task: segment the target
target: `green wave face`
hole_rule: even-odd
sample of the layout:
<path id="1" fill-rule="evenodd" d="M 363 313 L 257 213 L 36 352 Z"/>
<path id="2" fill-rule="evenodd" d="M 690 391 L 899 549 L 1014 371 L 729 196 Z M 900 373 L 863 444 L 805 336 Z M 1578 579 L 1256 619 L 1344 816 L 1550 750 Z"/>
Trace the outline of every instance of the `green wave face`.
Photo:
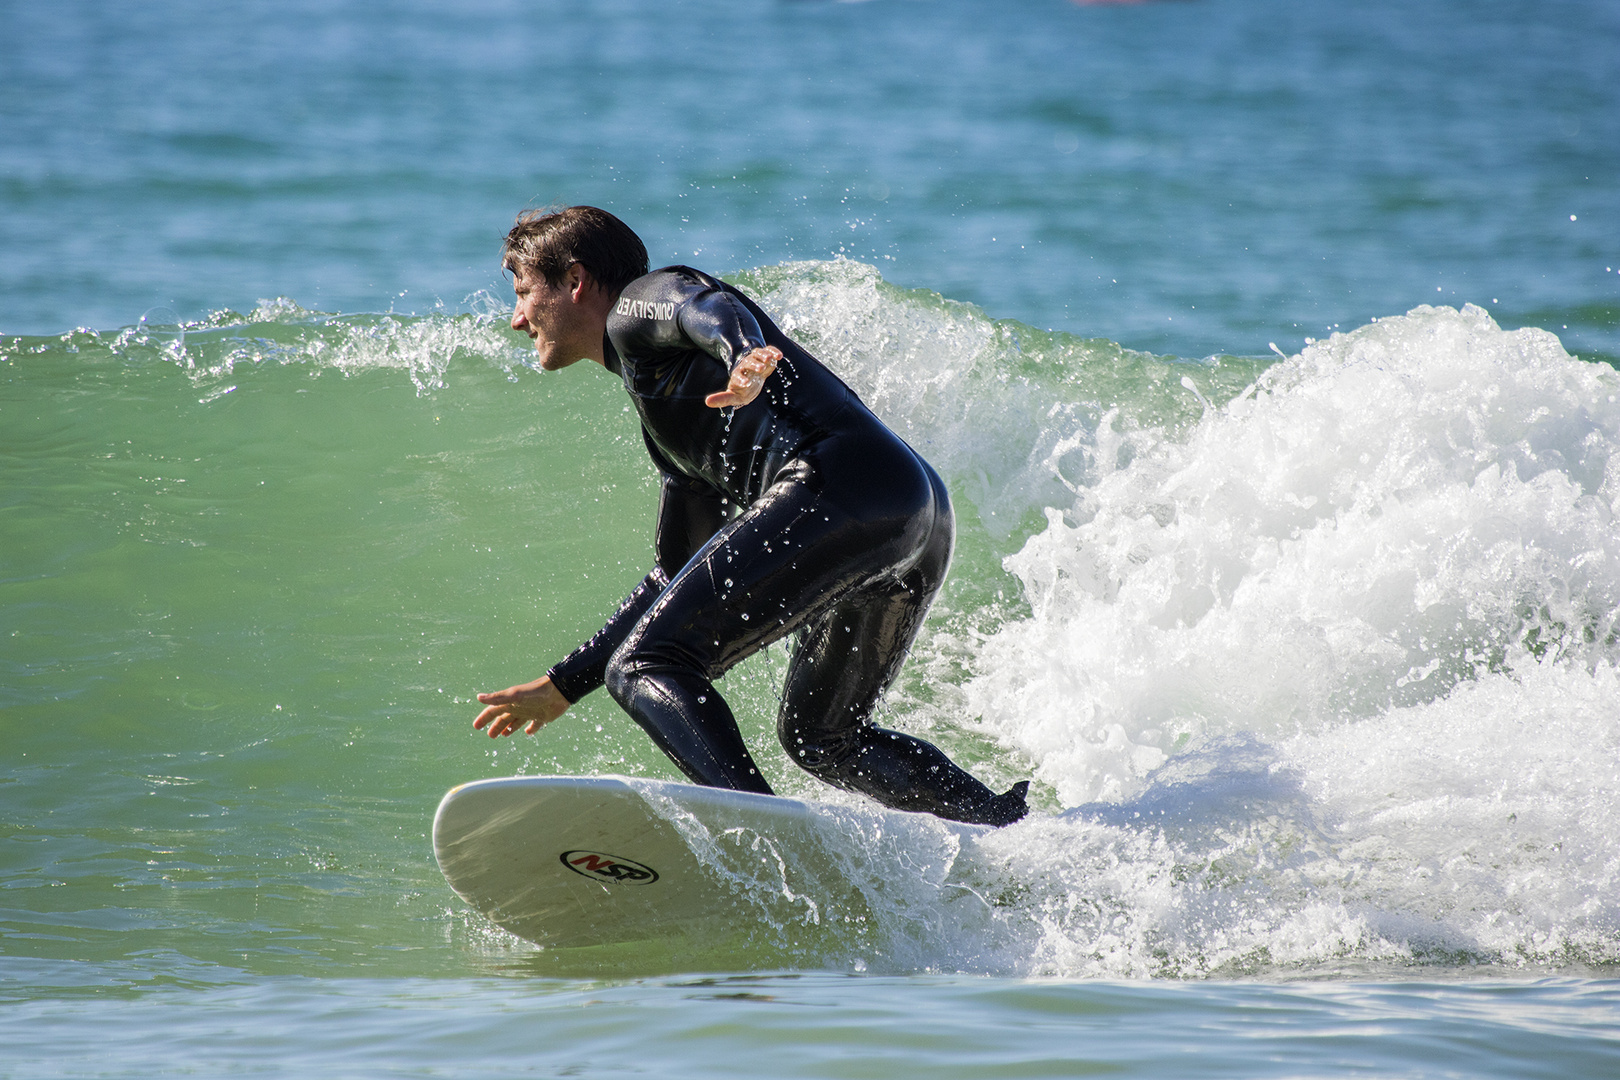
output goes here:
<path id="1" fill-rule="evenodd" d="M 492 742 L 471 730 L 475 693 L 532 678 L 589 634 L 648 567 L 656 486 L 631 412 L 614 378 L 589 364 L 542 376 L 495 298 L 433 316 L 323 315 L 282 300 L 197 323 L 0 340 L 0 609 L 8 952 L 207 980 L 231 971 L 420 974 L 509 967 L 591 971 L 788 965 L 1132 976 L 1476 965 L 1611 969 L 1620 954 L 1620 918 L 1599 878 L 1620 858 L 1609 782 L 1616 746 L 1620 377 L 1569 357 L 1549 333 L 1501 330 L 1479 309 L 1424 308 L 1312 344 L 1298 357 L 1174 359 L 992 319 L 971 306 L 886 284 L 872 267 L 844 261 L 763 267 L 733 276 L 947 476 L 961 531 L 952 575 L 883 720 L 929 736 L 996 784 L 1033 775 L 1042 818 L 961 848 L 926 819 L 883 833 L 854 798 L 820 787 L 792 768 L 770 732 L 785 655 L 778 647 L 738 668 L 721 685 L 777 790 L 832 804 L 829 840 L 862 885 L 819 903 L 849 920 L 806 928 L 793 882 L 756 882 L 761 932 L 709 955 L 574 958 L 533 952 L 459 907 L 436 873 L 425 837 L 434 804 L 450 785 L 485 776 L 546 772 L 677 776 L 636 727 L 600 694 L 539 735 Z"/>

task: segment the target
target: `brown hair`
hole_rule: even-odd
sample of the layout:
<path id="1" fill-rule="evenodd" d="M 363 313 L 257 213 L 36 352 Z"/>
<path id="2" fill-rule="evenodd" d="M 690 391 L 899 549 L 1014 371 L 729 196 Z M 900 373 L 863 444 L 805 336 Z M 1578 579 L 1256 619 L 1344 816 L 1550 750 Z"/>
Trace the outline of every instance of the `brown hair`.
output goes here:
<path id="1" fill-rule="evenodd" d="M 526 269 L 544 278 L 553 289 L 561 285 L 569 266 L 577 262 L 586 268 L 599 285 L 615 293 L 648 272 L 648 254 L 642 241 L 628 226 L 610 213 L 592 206 L 574 206 L 559 210 L 528 210 L 519 215 L 502 248 L 503 265 L 515 273 Z"/>

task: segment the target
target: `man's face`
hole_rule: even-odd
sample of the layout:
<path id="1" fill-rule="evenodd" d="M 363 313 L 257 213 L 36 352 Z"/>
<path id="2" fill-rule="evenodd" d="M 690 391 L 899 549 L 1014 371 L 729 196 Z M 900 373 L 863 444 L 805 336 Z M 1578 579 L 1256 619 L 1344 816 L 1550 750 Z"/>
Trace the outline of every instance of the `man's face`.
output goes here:
<path id="1" fill-rule="evenodd" d="M 591 350 L 580 305 L 574 302 L 573 277 L 565 278 L 560 285 L 553 287 L 541 276 L 529 270 L 514 270 L 515 309 L 511 322 L 512 329 L 525 333 L 534 341 L 542 369 L 559 371 L 585 357 Z"/>

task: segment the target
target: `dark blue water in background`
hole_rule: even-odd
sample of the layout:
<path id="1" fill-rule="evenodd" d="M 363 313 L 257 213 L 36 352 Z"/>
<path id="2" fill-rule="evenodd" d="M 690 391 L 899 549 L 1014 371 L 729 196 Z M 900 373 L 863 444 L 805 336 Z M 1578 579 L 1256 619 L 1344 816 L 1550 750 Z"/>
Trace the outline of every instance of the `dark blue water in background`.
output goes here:
<path id="1" fill-rule="evenodd" d="M 293 2 L 245 5 L 63 1 L 0 4 L 0 330 L 33 333 L 128 325 L 156 306 L 187 318 L 281 294 L 322 311 L 425 311 L 494 286 L 497 240 L 517 209 L 559 201 L 607 205 L 644 233 L 656 261 L 691 261 L 720 271 L 841 254 L 877 264 L 890 280 L 980 304 L 992 315 L 1181 355 L 1252 354 L 1429 302 L 1482 304 L 1505 326 L 1543 325 L 1583 356 L 1620 352 L 1620 5 L 1597 0 L 1310 3 L 1230 0 L 1096 7 L 1046 0 L 999 3 L 747 3 Z"/>

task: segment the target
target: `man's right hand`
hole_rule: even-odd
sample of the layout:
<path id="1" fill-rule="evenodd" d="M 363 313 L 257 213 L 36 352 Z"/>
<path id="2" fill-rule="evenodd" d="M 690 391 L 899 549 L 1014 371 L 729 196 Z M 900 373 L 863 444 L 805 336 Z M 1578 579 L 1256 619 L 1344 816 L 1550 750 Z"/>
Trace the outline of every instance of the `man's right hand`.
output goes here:
<path id="1" fill-rule="evenodd" d="M 486 706 L 474 721 L 475 729 L 483 730 L 487 725 L 490 738 L 511 734 L 527 722 L 525 733 L 531 735 L 563 714 L 571 704 L 552 684 L 548 676 L 544 676 L 537 680 L 493 693 L 479 693 L 477 699 Z"/>
<path id="2" fill-rule="evenodd" d="M 781 351 L 773 346 L 762 346 L 751 349 L 740 357 L 730 374 L 727 389 L 707 395 L 705 404 L 710 408 L 741 407 L 747 405 L 757 398 L 765 381 L 774 371 L 783 358 Z"/>

